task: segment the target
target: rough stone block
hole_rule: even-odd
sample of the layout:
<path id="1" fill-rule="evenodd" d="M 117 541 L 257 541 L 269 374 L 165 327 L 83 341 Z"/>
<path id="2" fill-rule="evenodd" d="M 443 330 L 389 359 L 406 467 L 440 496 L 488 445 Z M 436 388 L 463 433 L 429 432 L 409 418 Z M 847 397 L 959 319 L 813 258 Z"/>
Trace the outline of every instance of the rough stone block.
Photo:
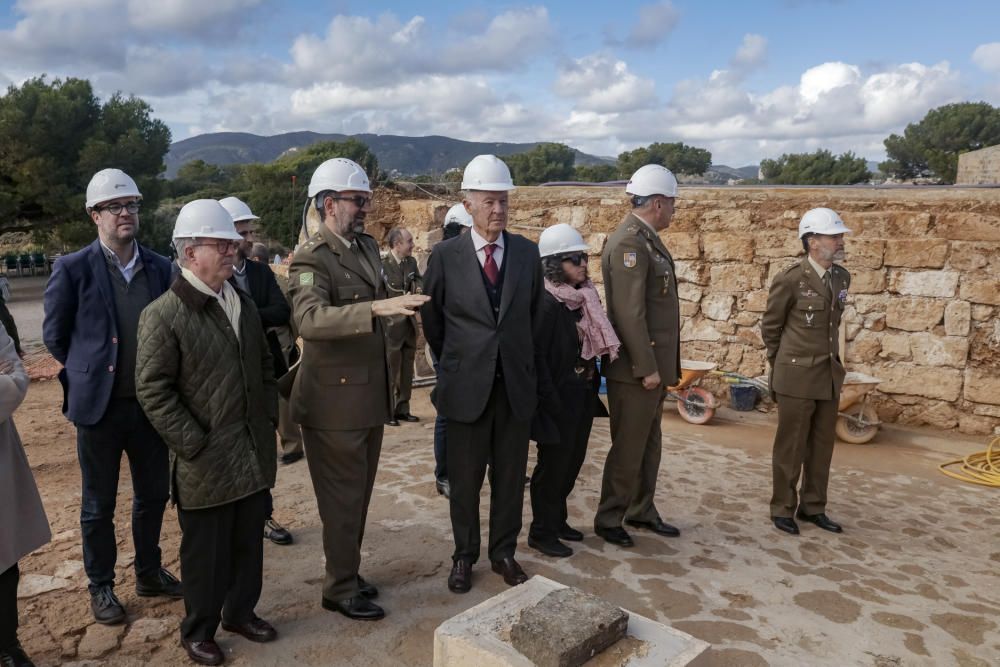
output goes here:
<path id="1" fill-rule="evenodd" d="M 987 416 L 996 418 L 1000 418 L 1000 406 L 995 405 L 973 404 L 973 413 L 978 416 Z"/>
<path id="2" fill-rule="evenodd" d="M 851 299 L 851 303 L 858 313 L 864 315 L 871 313 L 884 313 L 887 307 L 889 300 L 889 296 L 882 294 L 875 295 L 854 295 Z"/>
<path id="3" fill-rule="evenodd" d="M 665 245 L 675 259 L 699 259 L 701 254 L 699 233 L 679 232 L 667 231 L 662 237 Z"/>
<path id="4" fill-rule="evenodd" d="M 732 319 L 733 323 L 739 326 L 754 326 L 758 324 L 761 318 L 759 313 L 757 312 L 746 310 L 738 310 Z"/>
<path id="5" fill-rule="evenodd" d="M 63 590 L 71 587 L 73 583 L 69 579 L 55 576 L 29 573 L 20 576 L 17 592 L 17 598 L 20 599 L 30 598 L 45 593 L 57 590 Z"/>
<path id="6" fill-rule="evenodd" d="M 961 271 L 973 271 L 987 267 L 1000 251 L 1000 247 L 997 243 L 958 241 L 952 241 L 948 261 L 948 266 L 953 269 Z"/>
<path id="7" fill-rule="evenodd" d="M 741 308 L 749 311 L 761 313 L 766 310 L 766 304 L 768 296 L 768 290 L 762 289 L 748 292 L 745 296 Z"/>
<path id="8" fill-rule="evenodd" d="M 975 241 L 1000 241 L 1000 217 L 971 213 L 946 213 L 938 215 L 935 227 L 935 234 L 940 237 L 952 240 Z"/>
<path id="9" fill-rule="evenodd" d="M 681 300 L 680 305 L 680 313 L 682 317 L 689 318 L 694 317 L 700 310 L 698 303 Z"/>
<path id="10" fill-rule="evenodd" d="M 980 279 L 971 278 L 967 276 L 963 278 L 960 291 L 960 297 L 965 300 L 976 303 L 994 305 L 1000 305 L 1000 279 L 993 278 L 989 279 L 984 278 Z"/>
<path id="11" fill-rule="evenodd" d="M 952 298 L 955 294 L 958 286 L 960 273 L 952 271 L 906 271 L 895 269 L 890 271 L 889 280 L 890 291 L 900 294 L 911 296 L 922 296 Z"/>
<path id="12" fill-rule="evenodd" d="M 710 231 L 737 231 L 748 232 L 752 230 L 753 226 L 752 212 L 746 208 L 728 210 L 724 209 L 707 210 L 703 215 L 701 228 Z"/>
<path id="13" fill-rule="evenodd" d="M 681 327 L 680 338 L 682 342 L 693 341 L 719 341 L 723 336 L 708 320 L 702 319 L 697 320 L 688 318 Z"/>
<path id="14" fill-rule="evenodd" d="M 945 301 L 917 297 L 894 298 L 888 301 L 886 311 L 886 325 L 892 328 L 910 331 L 927 331 L 938 325 L 943 318 Z"/>
<path id="15" fill-rule="evenodd" d="M 847 227 L 852 230 L 852 235 L 857 235 L 863 233 L 867 236 L 872 237 L 886 237 L 892 216 L 890 212 L 870 212 L 840 211 L 840 214 Z"/>
<path id="16" fill-rule="evenodd" d="M 757 256 L 769 258 L 776 258 L 793 257 L 802 252 L 802 245 L 796 233 L 791 231 L 768 231 L 755 234 L 755 248 Z"/>
<path id="17" fill-rule="evenodd" d="M 728 232 L 709 232 L 703 235 L 702 242 L 705 260 L 718 262 L 725 261 L 751 262 L 754 255 L 754 244 L 752 239 Z"/>
<path id="18" fill-rule="evenodd" d="M 434 210 L 436 202 L 432 200 L 401 200 L 398 202 L 399 208 L 399 225 L 409 227 L 416 227 L 420 229 L 426 229 L 429 221 L 434 220 Z"/>
<path id="19" fill-rule="evenodd" d="M 896 361 L 910 359 L 911 355 L 910 335 L 901 333 L 883 333 L 881 336 L 881 350 L 879 354 L 880 358 Z"/>
<path id="20" fill-rule="evenodd" d="M 913 360 L 916 364 L 927 366 L 949 366 L 959 368 L 964 368 L 968 359 L 969 343 L 968 338 L 956 336 L 947 336 L 943 337 L 928 333 L 915 333 L 910 336 L 910 344 Z"/>
<path id="21" fill-rule="evenodd" d="M 578 230 L 584 227 L 587 220 L 587 208 L 583 206 L 562 206 L 552 210 L 552 220 L 551 224 L 559 224 L 564 223 L 569 225 Z"/>
<path id="22" fill-rule="evenodd" d="M 762 287 L 763 273 L 763 267 L 755 264 L 719 264 L 710 266 L 710 281 L 714 292 L 745 292 Z"/>
<path id="23" fill-rule="evenodd" d="M 88 627 L 78 646 L 78 658 L 100 658 L 118 647 L 119 642 L 126 629 L 125 625 L 109 626 L 94 623 Z"/>
<path id="24" fill-rule="evenodd" d="M 878 389 L 883 393 L 916 395 L 950 402 L 958 399 L 962 390 L 963 379 L 962 372 L 957 369 L 919 366 L 905 363 L 895 363 L 881 366 L 875 365 L 873 374 L 883 380 Z M 1000 401 L 999 393 L 996 400 Z"/>
<path id="25" fill-rule="evenodd" d="M 732 314 L 735 297 L 730 294 L 710 294 L 701 299 L 701 311 L 707 317 L 714 320 L 728 320 Z"/>
<path id="26" fill-rule="evenodd" d="M 736 329 L 734 322 L 724 321 L 712 321 L 711 323 L 714 328 L 721 333 L 727 335 L 731 335 L 735 333 Z"/>
<path id="27" fill-rule="evenodd" d="M 521 653 L 530 659 L 539 667 L 577 667 L 621 639 L 625 637 L 629 616 L 619 608 L 601 599 L 576 589 L 567 588 L 551 592 L 536 604 L 523 610 L 519 619 L 513 625 L 510 632 L 511 644 Z"/>
<path id="28" fill-rule="evenodd" d="M 994 428 L 997 423 L 997 419 L 986 416 L 972 415 L 963 413 L 959 415 L 959 419 L 958 428 L 961 433 L 972 435 L 984 435 L 991 434 Z"/>
<path id="29" fill-rule="evenodd" d="M 913 405 L 903 410 L 898 419 L 899 423 L 915 425 L 927 425 L 942 429 L 951 429 L 958 425 L 958 413 L 951 404 L 939 401 L 932 401 L 928 403 Z"/>
<path id="30" fill-rule="evenodd" d="M 588 250 L 588 254 L 598 260 L 607 242 L 608 234 L 604 233 L 595 233 L 589 235 L 585 240 L 589 247 Z"/>
<path id="31" fill-rule="evenodd" d="M 132 623 L 122 643 L 123 647 L 143 644 L 161 639 L 177 629 L 178 624 L 175 620 L 167 618 L 141 618 Z"/>
<path id="32" fill-rule="evenodd" d="M 694 284 L 686 282 L 678 282 L 678 295 L 679 299 L 697 303 L 700 301 L 703 295 L 703 289 L 700 287 Z"/>
<path id="33" fill-rule="evenodd" d="M 931 222 L 931 215 L 928 213 L 916 213 L 907 212 L 903 213 L 893 213 L 890 219 L 887 230 L 887 236 L 891 238 L 919 238 L 928 236 Z"/>
<path id="34" fill-rule="evenodd" d="M 885 248 L 885 241 L 877 238 L 858 238 L 848 237 L 845 246 L 846 253 L 845 266 L 850 269 L 856 267 L 860 268 L 877 269 L 882 267 Z"/>
<path id="35" fill-rule="evenodd" d="M 973 402 L 994 405 L 1000 405 L 1000 375 L 990 369 L 984 368 L 965 368 L 965 384 L 964 397 L 968 400 Z"/>
<path id="36" fill-rule="evenodd" d="M 946 304 L 944 318 L 946 334 L 950 336 L 967 336 L 969 332 L 971 323 L 971 305 L 965 301 L 952 301 Z"/>
<path id="37" fill-rule="evenodd" d="M 701 261 L 676 260 L 675 265 L 678 281 L 685 281 L 699 285 L 708 285 L 710 278 L 710 265 Z"/>
<path id="38" fill-rule="evenodd" d="M 971 315 L 973 320 L 979 322 L 987 321 L 993 317 L 994 317 L 994 309 L 992 306 L 979 304 L 973 304 L 971 310 Z"/>
<path id="39" fill-rule="evenodd" d="M 924 239 L 906 238 L 904 239 L 891 239 L 886 242 L 884 257 L 884 265 L 891 266 L 913 268 L 943 268 L 949 249 L 948 241 L 944 239 Z"/>
<path id="40" fill-rule="evenodd" d="M 846 346 L 846 361 L 852 363 L 871 363 L 875 361 L 881 349 L 881 339 L 883 334 L 866 330 L 860 330 L 851 343 Z"/>
<path id="41" fill-rule="evenodd" d="M 868 269 L 857 269 L 851 272 L 851 279 L 850 292 L 856 294 L 876 294 L 884 292 L 887 284 L 885 271 L 881 269 L 872 270 Z"/>

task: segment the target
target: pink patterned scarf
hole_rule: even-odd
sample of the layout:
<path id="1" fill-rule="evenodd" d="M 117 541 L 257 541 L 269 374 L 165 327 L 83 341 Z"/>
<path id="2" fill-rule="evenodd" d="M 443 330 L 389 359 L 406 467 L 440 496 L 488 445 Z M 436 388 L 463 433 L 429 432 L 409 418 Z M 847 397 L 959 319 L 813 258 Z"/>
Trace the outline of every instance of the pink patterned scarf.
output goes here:
<path id="1" fill-rule="evenodd" d="M 564 283 L 554 283 L 545 278 L 545 289 L 570 310 L 582 310 L 582 315 L 577 325 L 582 344 L 581 357 L 589 360 L 608 353 L 611 360 L 617 359 L 620 342 L 603 308 L 598 294 L 591 280 L 585 281 L 578 289 Z"/>

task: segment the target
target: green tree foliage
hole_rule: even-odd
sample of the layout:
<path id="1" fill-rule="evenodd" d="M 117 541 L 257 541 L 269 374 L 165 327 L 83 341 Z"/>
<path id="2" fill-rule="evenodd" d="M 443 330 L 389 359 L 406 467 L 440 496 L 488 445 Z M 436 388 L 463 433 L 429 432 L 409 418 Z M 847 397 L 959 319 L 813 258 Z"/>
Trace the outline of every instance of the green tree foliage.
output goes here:
<path id="1" fill-rule="evenodd" d="M 573 179 L 577 181 L 597 183 L 608 181 L 612 181 L 618 179 L 618 169 L 615 165 L 605 164 L 597 165 L 580 165 L 575 167 Z"/>
<path id="2" fill-rule="evenodd" d="M 165 124 L 150 117 L 151 108 L 138 98 L 115 95 L 102 104 L 95 96 L 89 81 L 72 78 L 47 82 L 44 76 L 28 80 L 21 86 L 9 86 L 6 96 L 0 97 L 0 219 L 9 227 L 31 227 L 36 238 L 50 235 L 61 226 L 70 225 L 56 237 L 76 244 L 84 229 L 89 229 L 88 239 L 93 239 L 93 227 L 88 228 L 83 209 L 86 186 L 94 172 L 106 167 L 122 168 L 134 178 L 142 191 L 146 210 L 154 208 L 161 193 L 161 182 L 157 177 L 163 169 L 163 159 L 170 145 L 170 133 Z"/>
<path id="3" fill-rule="evenodd" d="M 893 134 L 884 140 L 888 159 L 879 165 L 881 170 L 898 178 L 911 178 L 931 173 L 947 183 L 955 183 L 959 154 L 989 146 L 1000 144 L 1000 109 L 984 102 L 950 104 L 930 110 L 920 122 L 908 124 L 902 136 Z"/>
<path id="4" fill-rule="evenodd" d="M 866 161 L 850 152 L 835 157 L 830 151 L 821 149 L 813 153 L 785 154 L 776 160 L 766 159 L 762 161 L 760 167 L 765 183 L 772 184 L 817 185 L 844 185 L 864 182 L 870 179 L 872 175 L 867 168 Z"/>
<path id="5" fill-rule="evenodd" d="M 666 167 L 676 174 L 688 174 L 692 175 L 704 173 L 711 165 L 712 156 L 708 150 L 686 145 L 680 142 L 673 143 L 654 143 L 646 147 L 624 152 L 619 155 L 617 165 L 619 178 L 628 178 L 639 168 L 648 164 L 658 164 Z"/>
<path id="6" fill-rule="evenodd" d="M 216 165 L 207 163 L 203 160 L 198 159 L 186 163 L 180 167 L 174 179 L 168 182 L 167 189 L 170 196 L 175 197 L 207 198 L 212 196 L 218 191 L 226 191 L 229 185 L 239 172 L 238 168 L 225 169 Z"/>
<path id="7" fill-rule="evenodd" d="M 573 178 L 574 170 L 575 152 L 566 145 L 558 143 L 541 143 L 532 149 L 523 153 L 506 156 L 504 160 L 510 169 L 515 185 L 535 185 L 547 182 L 569 180 Z"/>

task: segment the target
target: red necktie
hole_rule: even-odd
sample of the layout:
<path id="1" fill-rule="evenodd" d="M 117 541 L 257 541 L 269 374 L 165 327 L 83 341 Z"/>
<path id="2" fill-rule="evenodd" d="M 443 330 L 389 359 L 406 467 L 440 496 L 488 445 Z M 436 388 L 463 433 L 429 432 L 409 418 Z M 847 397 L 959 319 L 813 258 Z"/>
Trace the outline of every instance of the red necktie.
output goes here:
<path id="1" fill-rule="evenodd" d="M 499 271 L 496 263 L 493 258 L 493 254 L 497 246 L 493 243 L 488 243 L 483 249 L 486 256 L 483 268 L 485 274 L 491 285 L 495 287 L 497 284 L 499 277 Z"/>

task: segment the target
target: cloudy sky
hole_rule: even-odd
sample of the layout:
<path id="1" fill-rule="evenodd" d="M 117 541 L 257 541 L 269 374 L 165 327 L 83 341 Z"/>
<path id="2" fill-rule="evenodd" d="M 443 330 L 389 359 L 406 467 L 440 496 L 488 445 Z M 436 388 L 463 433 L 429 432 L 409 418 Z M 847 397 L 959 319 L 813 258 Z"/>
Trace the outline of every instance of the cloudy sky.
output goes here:
<path id="1" fill-rule="evenodd" d="M 984 100 L 1000 106 L 1000 2 L 762 0 L 751 2 L 701 2 L 681 0 L 647 2 L 441 3 L 233 0 L 20 0 L 0 2 L 0 87 L 42 74 L 89 78 L 102 98 L 118 90 L 146 98 L 177 140 L 205 132 L 236 131 L 271 134 L 295 130 L 413 135 L 441 134 L 461 139 L 499 141 L 560 141 L 594 154 L 609 155 L 656 141 L 681 141 L 711 150 L 715 163 L 740 166 L 785 153 L 827 148 L 839 153 L 849 149 L 873 161 L 884 158 L 882 140 L 937 106 L 951 102 Z"/>

